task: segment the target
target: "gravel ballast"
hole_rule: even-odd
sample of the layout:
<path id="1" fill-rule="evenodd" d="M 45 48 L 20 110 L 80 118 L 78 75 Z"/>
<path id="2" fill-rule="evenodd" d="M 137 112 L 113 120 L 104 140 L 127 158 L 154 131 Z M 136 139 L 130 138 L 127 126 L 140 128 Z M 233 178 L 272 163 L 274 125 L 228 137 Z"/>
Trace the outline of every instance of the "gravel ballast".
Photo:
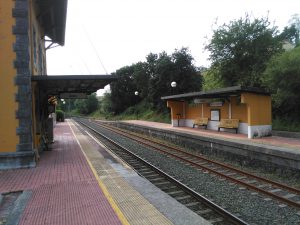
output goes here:
<path id="1" fill-rule="evenodd" d="M 129 150 L 137 154 L 159 168 L 187 185 L 191 188 L 203 195 L 222 207 L 226 208 L 230 212 L 234 214 L 250 224 L 300 224 L 300 215 L 299 211 L 269 198 L 269 197 L 259 194 L 230 182 L 212 174 L 197 169 L 182 163 L 174 159 L 152 150 L 146 147 L 124 137 L 122 137 L 108 130 L 97 127 L 97 130 L 100 130 L 105 135 L 116 141 Z"/>

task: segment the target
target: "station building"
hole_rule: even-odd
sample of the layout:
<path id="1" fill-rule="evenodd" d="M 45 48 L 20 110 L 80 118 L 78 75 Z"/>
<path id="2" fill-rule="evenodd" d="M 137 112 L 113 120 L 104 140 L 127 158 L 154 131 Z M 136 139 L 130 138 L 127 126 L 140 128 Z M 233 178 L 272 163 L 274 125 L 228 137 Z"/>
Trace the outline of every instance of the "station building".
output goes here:
<path id="1" fill-rule="evenodd" d="M 222 120 L 237 120 L 238 124 L 236 129 L 237 133 L 246 134 L 250 138 L 267 136 L 271 135 L 272 128 L 271 105 L 271 97 L 269 93 L 262 89 L 256 88 L 250 88 L 239 86 L 233 86 L 235 87 L 230 87 L 213 90 L 181 94 L 162 97 L 162 100 L 167 100 L 167 107 L 171 109 L 171 120 L 173 126 L 180 126 L 193 127 L 196 119 L 199 118 L 206 118 L 208 122 L 207 125 L 207 129 L 231 132 L 231 128 L 227 128 L 223 126 L 219 129 Z"/>
<path id="2" fill-rule="evenodd" d="M 43 137 L 47 136 L 47 120 L 53 109 L 49 104 L 48 99 L 54 97 L 58 98 L 63 95 L 67 97 L 85 96 L 94 92 L 116 79 L 115 77 L 109 75 L 47 76 L 46 51 L 57 45 L 63 46 L 65 41 L 65 33 L 67 9 L 67 0 L 4 0 L 0 2 L 0 100 L 1 104 L 0 111 L 0 169 L 4 169 L 34 167 L 36 164 L 38 151 L 41 149 Z"/>

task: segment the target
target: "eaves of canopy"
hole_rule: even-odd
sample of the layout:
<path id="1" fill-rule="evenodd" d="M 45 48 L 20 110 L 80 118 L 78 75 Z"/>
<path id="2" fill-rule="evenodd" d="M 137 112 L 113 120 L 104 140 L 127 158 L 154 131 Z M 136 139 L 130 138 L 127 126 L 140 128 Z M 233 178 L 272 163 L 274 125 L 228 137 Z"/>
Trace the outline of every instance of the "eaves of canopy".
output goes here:
<path id="1" fill-rule="evenodd" d="M 64 45 L 65 39 L 66 18 L 67 14 L 67 8 L 68 0 L 37 0 L 37 6 L 38 4 L 40 10 L 38 11 L 40 12 L 38 16 L 39 21 L 40 21 L 45 33 L 46 34 L 44 35 L 49 37 L 53 43 L 56 43 L 62 46 Z"/>
<path id="2" fill-rule="evenodd" d="M 117 76 L 109 75 L 55 75 L 57 76 L 51 75 L 39 75 L 37 76 L 32 76 L 31 78 L 32 82 L 37 84 L 40 89 L 43 93 L 48 95 L 59 96 L 64 93 L 82 93 L 88 95 L 95 92 L 99 89 L 103 89 L 104 87 L 112 82 L 117 80 Z"/>
<path id="3" fill-rule="evenodd" d="M 161 97 L 162 101 L 163 100 L 184 101 L 196 98 L 206 99 L 219 98 L 227 98 L 230 96 L 236 96 L 246 92 L 249 93 L 254 93 L 264 95 L 270 95 L 268 92 L 261 88 L 250 87 L 236 86 L 231 86 L 233 87 L 229 87 L 212 90 L 207 91 L 193 92 L 168 96 Z"/>

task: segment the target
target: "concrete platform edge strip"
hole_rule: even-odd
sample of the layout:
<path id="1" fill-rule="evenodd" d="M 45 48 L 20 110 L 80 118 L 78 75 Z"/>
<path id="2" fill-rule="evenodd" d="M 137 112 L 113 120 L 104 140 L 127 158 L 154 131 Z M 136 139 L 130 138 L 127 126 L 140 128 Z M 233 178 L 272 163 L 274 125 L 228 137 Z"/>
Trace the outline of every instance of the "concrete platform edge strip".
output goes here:
<path id="1" fill-rule="evenodd" d="M 69 121 L 68 124 L 71 130 L 74 137 L 75 137 L 76 141 L 80 147 L 81 151 L 83 154 L 88 163 L 88 164 L 94 175 L 100 188 L 103 192 L 111 206 L 117 215 L 121 223 L 125 225 L 130 225 L 126 218 L 109 193 L 106 187 L 99 178 L 96 171 L 92 165 L 92 164 L 83 150 L 81 145 L 79 141 L 76 136 L 74 131 L 70 125 Z"/>

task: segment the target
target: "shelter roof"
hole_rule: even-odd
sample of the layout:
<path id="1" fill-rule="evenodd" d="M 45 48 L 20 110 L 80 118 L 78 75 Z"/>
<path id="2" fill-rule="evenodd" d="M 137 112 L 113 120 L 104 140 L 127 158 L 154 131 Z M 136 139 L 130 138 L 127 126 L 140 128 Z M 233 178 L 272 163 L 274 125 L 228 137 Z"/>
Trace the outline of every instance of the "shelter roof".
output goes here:
<path id="1" fill-rule="evenodd" d="M 98 90 L 104 88 L 108 84 L 112 82 L 117 80 L 117 76 L 109 75 L 57 75 L 55 76 L 39 75 L 37 76 L 31 76 L 31 80 L 39 85 L 42 91 L 49 95 L 59 95 L 63 93 L 81 93 L 90 94 Z"/>
<path id="2" fill-rule="evenodd" d="M 259 88 L 252 87 L 234 86 L 230 87 L 229 87 L 211 90 L 207 91 L 193 92 L 180 94 L 168 96 L 161 97 L 162 100 L 181 100 L 197 98 L 226 98 L 233 95 L 238 95 L 241 93 L 246 93 L 244 92 L 253 93 L 264 95 L 270 95 L 268 92 L 263 89 Z"/>
<path id="3" fill-rule="evenodd" d="M 38 4 L 40 8 L 40 12 L 39 19 L 41 20 L 43 28 L 45 29 L 45 35 L 49 37 L 53 42 L 63 46 L 65 41 L 65 30 L 66 24 L 67 6 L 68 0 L 38 0 L 37 3 Z"/>

